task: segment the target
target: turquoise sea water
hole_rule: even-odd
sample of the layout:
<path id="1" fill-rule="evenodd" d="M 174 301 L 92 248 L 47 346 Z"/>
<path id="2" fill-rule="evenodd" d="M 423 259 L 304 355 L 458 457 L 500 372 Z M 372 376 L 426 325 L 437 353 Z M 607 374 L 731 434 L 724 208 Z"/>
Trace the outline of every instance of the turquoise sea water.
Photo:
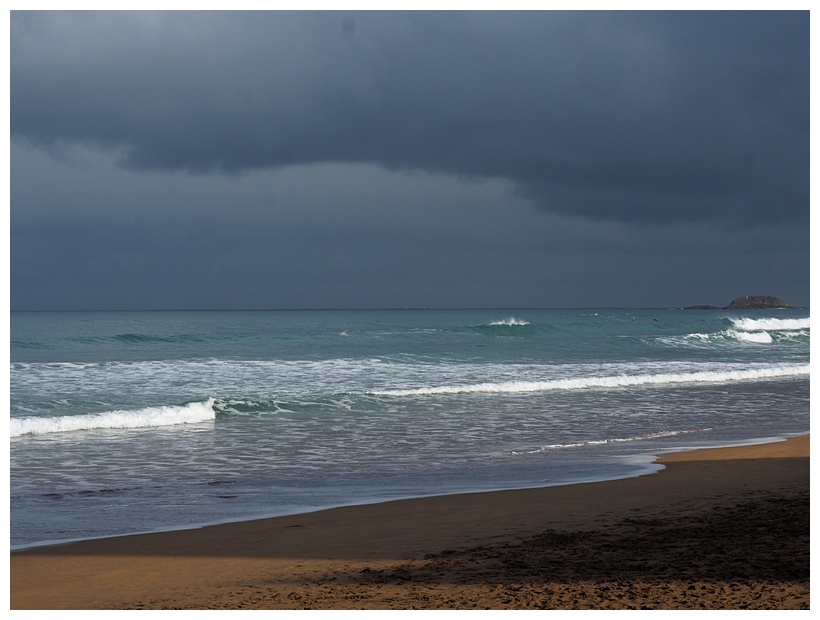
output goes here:
<path id="1" fill-rule="evenodd" d="M 10 522 L 12 547 L 301 512 L 338 505 L 433 494 L 549 485 L 636 475 L 653 471 L 652 456 L 663 451 L 751 442 L 809 432 L 809 310 L 752 311 L 639 309 L 635 310 L 521 310 L 465 310 L 11 313 L 10 411 Z"/>

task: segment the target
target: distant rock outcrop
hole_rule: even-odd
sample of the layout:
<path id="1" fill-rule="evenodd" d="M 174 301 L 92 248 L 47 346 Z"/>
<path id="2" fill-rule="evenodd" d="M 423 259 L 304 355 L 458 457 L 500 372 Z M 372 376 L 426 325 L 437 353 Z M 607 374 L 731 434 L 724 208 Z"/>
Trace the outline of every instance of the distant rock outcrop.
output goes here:
<path id="1" fill-rule="evenodd" d="M 726 309 L 734 310 L 739 309 L 758 309 L 781 308 L 794 308 L 792 305 L 775 297 L 769 296 L 746 296 L 736 298 L 728 305 Z"/>
<path id="2" fill-rule="evenodd" d="M 735 310 L 758 309 L 795 308 L 791 304 L 772 296 L 745 296 L 736 298 L 727 306 L 721 307 L 706 305 L 697 305 L 684 308 L 695 310 L 701 309 L 706 310 L 720 309 Z"/>

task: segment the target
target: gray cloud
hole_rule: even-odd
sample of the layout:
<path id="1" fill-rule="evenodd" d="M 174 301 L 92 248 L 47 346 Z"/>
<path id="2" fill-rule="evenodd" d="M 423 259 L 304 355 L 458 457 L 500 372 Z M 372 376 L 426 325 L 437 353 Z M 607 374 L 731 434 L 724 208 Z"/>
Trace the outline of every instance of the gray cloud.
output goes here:
<path id="1" fill-rule="evenodd" d="M 14 12 L 11 21 L 11 304 L 13 309 L 63 309 L 543 306 L 668 306 L 727 303 L 738 294 L 773 294 L 803 306 L 809 302 L 809 48 L 808 13 L 448 12 Z"/>
<path id="2" fill-rule="evenodd" d="M 776 294 L 795 303 L 807 303 L 809 229 L 769 228 L 723 231 L 706 222 L 656 228 L 649 233 L 628 223 L 594 222 L 537 211 L 502 179 L 473 179 L 425 173 L 394 173 L 375 165 L 329 164 L 256 171 L 241 175 L 190 175 L 184 172 L 140 171 L 117 167 L 117 154 L 76 147 L 62 150 L 59 160 L 43 150 L 12 144 L 12 307 L 21 309 L 314 307 L 593 306 L 647 306 L 704 303 L 724 304 L 746 291 Z"/>
<path id="3" fill-rule="evenodd" d="M 522 195 L 551 212 L 592 219 L 654 224 L 712 220 L 724 226 L 806 225 L 809 205 L 809 28 L 807 12 L 649 13 L 568 12 L 462 13 L 229 13 L 13 13 L 11 57 L 11 136 L 46 147 L 73 142 L 123 148 L 125 165 L 134 169 L 232 173 L 317 162 L 366 162 L 397 170 L 420 170 L 478 177 L 506 177 Z"/>

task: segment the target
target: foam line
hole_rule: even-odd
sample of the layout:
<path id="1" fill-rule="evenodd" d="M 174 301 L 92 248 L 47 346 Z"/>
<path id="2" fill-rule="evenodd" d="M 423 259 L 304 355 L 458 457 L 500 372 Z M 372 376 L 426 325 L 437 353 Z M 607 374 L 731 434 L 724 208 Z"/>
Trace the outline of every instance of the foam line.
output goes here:
<path id="1" fill-rule="evenodd" d="M 594 388 L 614 388 L 649 385 L 696 383 L 720 383 L 750 380 L 761 380 L 810 374 L 810 364 L 781 366 L 768 368 L 731 371 L 708 371 L 685 373 L 669 373 L 636 375 L 598 376 L 542 381 L 515 381 L 471 384 L 459 386 L 443 386 L 377 391 L 369 394 L 380 396 L 405 396 L 470 393 L 520 393 L 555 390 L 574 390 Z"/>

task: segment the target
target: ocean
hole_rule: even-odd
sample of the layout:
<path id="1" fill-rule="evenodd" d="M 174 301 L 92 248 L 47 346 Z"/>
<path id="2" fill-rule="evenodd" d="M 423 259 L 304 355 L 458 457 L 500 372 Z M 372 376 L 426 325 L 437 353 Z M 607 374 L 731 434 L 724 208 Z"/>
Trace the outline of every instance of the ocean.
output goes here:
<path id="1" fill-rule="evenodd" d="M 810 426 L 810 318 L 808 309 L 731 311 L 658 309 L 255 311 L 10 313 L 10 535 L 12 548 L 132 533 L 176 529 L 408 497 L 553 485 L 642 475 L 657 471 L 653 456 L 673 450 L 750 443 L 807 433 Z"/>

